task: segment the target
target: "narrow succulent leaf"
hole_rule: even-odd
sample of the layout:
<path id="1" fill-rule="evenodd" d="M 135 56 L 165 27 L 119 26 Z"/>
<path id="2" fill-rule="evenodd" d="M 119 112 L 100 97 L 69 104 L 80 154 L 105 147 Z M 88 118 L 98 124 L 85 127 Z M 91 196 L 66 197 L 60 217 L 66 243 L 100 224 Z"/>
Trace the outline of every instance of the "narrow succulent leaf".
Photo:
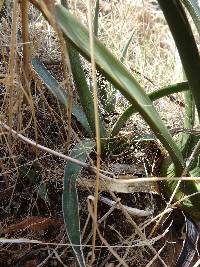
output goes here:
<path id="1" fill-rule="evenodd" d="M 88 120 L 88 122 L 93 133 L 94 136 L 95 134 L 95 121 L 94 110 L 93 97 L 89 87 L 87 83 L 84 71 L 81 62 L 78 52 L 68 43 L 67 43 L 72 72 L 74 81 L 79 97 L 82 107 Z M 104 123 L 102 118 L 100 116 L 100 134 L 101 138 L 105 137 L 106 135 L 106 131 Z"/>
<path id="2" fill-rule="evenodd" d="M 180 2 L 171 0 L 166 1 L 164 0 L 158 0 L 169 26 L 173 36 L 183 65 L 184 71 L 189 83 L 191 90 L 196 106 L 199 118 L 200 120 L 200 78 L 199 74 L 200 70 L 200 59 L 198 50 L 191 28 L 184 10 Z M 194 219 L 200 220 L 200 211 L 199 207 L 200 197 L 200 186 L 194 181 L 188 181 L 180 184 L 176 198 L 179 199 L 178 193 L 183 196 L 193 194 L 195 193 L 198 194 L 189 198 L 181 204 L 182 209 L 190 216 Z M 172 182 L 171 183 L 167 182 L 164 189 L 167 188 L 166 193 L 172 193 L 176 183 Z M 199 164 L 199 157 L 193 161 L 192 168 L 191 166 L 189 172 L 191 175 L 194 169 L 194 164 L 197 164 L 196 169 L 198 174 Z M 190 143 L 190 155 L 196 146 L 198 141 L 192 145 L 192 147 Z M 189 143 L 187 141 L 185 147 L 188 150 L 187 144 Z M 173 174 L 173 166 L 171 170 Z"/>
<path id="3" fill-rule="evenodd" d="M 126 55 L 128 51 L 128 49 L 130 45 L 134 35 L 135 31 L 135 28 L 132 32 L 130 37 L 127 42 L 122 51 L 122 55 L 120 59 L 121 62 L 124 62 Z"/>
<path id="4" fill-rule="evenodd" d="M 192 94 L 190 90 L 184 91 L 184 95 L 185 101 L 184 100 L 185 106 L 184 123 L 184 127 L 188 129 L 192 128 L 194 125 L 195 115 L 194 110 L 195 108 Z M 184 160 L 186 160 L 189 156 L 194 146 L 193 141 L 194 137 L 191 135 L 187 133 L 182 132 L 178 135 L 177 140 L 177 144 L 179 148 L 182 152 Z M 170 158 L 168 156 L 164 161 L 161 167 L 161 175 L 170 177 L 174 177 L 175 175 L 175 170 Z M 166 190 L 170 191 L 170 187 Z M 175 184 L 177 182 L 173 181 L 174 185 Z M 172 194 L 172 189 L 171 191 L 169 194 Z M 165 182 L 166 184 L 169 182 Z M 171 183 L 170 181 L 169 184 Z"/>
<path id="5" fill-rule="evenodd" d="M 86 266 L 81 245 L 80 223 L 79 214 L 79 205 L 77 192 L 76 187 L 76 181 L 80 173 L 82 167 L 74 163 L 68 162 L 65 167 L 64 181 L 63 196 L 62 201 L 64 221 L 67 234 L 73 249 L 75 255 L 80 267 L 84 267 Z M 84 162 L 87 158 L 87 156 L 91 151 L 95 144 L 92 140 L 85 140 L 77 145 L 73 148 L 70 154 L 71 157 L 75 158 Z"/>
<path id="6" fill-rule="evenodd" d="M 52 94 L 66 107 L 68 106 L 68 99 L 67 95 L 64 90 L 60 85 L 57 80 L 53 77 L 40 60 L 41 59 L 35 58 L 32 61 L 32 65 L 34 69 Z M 73 104 L 72 111 L 72 113 L 81 124 L 88 133 L 91 134 L 91 130 L 84 112 L 78 104 Z"/>
<path id="7" fill-rule="evenodd" d="M 183 67 L 193 95 L 197 110 L 199 118 L 200 119 L 200 74 L 199 76 L 200 70 L 200 59 L 198 50 L 191 28 L 184 10 L 182 5 L 181 5 L 180 1 L 168 0 L 169 1 L 163 0 L 158 0 L 159 3 L 162 9 L 174 39 L 181 59 Z"/>
<path id="8" fill-rule="evenodd" d="M 192 129 L 194 127 L 195 117 L 195 109 L 194 100 L 192 94 L 191 90 L 184 92 L 184 96 L 185 102 L 184 100 L 185 106 L 184 124 L 184 128 L 188 129 Z M 184 159 L 188 158 L 192 150 L 191 149 L 191 148 L 193 137 L 191 134 L 187 133 L 181 133 L 180 136 L 180 147 L 182 148 L 182 152 Z"/>
<path id="9" fill-rule="evenodd" d="M 116 96 L 117 92 L 113 85 L 110 82 L 108 86 L 108 87 L 100 91 L 100 92 L 103 96 L 102 100 L 106 99 L 105 100 L 103 104 L 105 106 L 105 110 L 109 113 L 114 112 L 116 103 Z M 128 51 L 128 48 L 131 42 L 134 35 L 134 31 L 133 31 L 130 37 L 127 42 L 122 51 L 122 54 L 120 60 L 123 63 L 125 59 L 126 55 Z"/>
<path id="10" fill-rule="evenodd" d="M 114 112 L 116 103 L 116 91 L 112 84 L 108 83 L 107 86 L 101 86 L 101 79 L 98 83 L 99 94 L 100 96 L 100 100 L 104 110 L 105 111 L 108 113 Z M 100 5 L 99 0 L 96 0 L 95 12 L 94 21 L 94 34 L 97 38 L 98 36 L 98 35 L 99 23 L 98 25 L 99 19 Z"/>
<path id="11" fill-rule="evenodd" d="M 185 109 L 184 124 L 184 128 L 192 128 L 194 127 L 195 119 L 195 111 L 194 100 L 191 92 L 190 90 L 185 92 L 184 93 L 184 97 Z"/>
<path id="12" fill-rule="evenodd" d="M 179 92 L 189 90 L 189 87 L 188 82 L 182 82 L 180 83 L 179 83 L 165 87 L 162 88 L 152 92 L 153 93 L 148 94 L 149 98 L 153 101 L 157 100 L 165 96 Z M 137 112 L 137 110 L 133 107 L 135 106 L 130 106 L 124 111 L 117 121 L 113 128 L 111 133 L 111 137 L 112 137 L 116 136 L 119 132 L 125 125 L 127 121 L 133 114 Z"/>
<path id="13" fill-rule="evenodd" d="M 185 6 L 189 12 L 195 24 L 199 34 L 200 36 L 200 9 L 199 2 L 196 0 L 181 0 L 182 2 Z"/>
<path id="14" fill-rule="evenodd" d="M 168 130 L 162 121 L 158 113 L 155 109 L 151 101 L 144 91 L 123 64 L 116 59 L 106 48 L 99 40 L 95 38 L 94 41 L 94 48 L 96 64 L 105 75 L 109 81 L 111 81 L 116 88 L 123 94 L 138 111 L 149 125 L 159 139 L 163 144 L 168 151 L 176 167 L 176 171 L 177 175 L 181 173 L 183 168 L 183 161 L 181 153 L 173 139 Z M 88 31 L 80 22 L 63 7 L 60 5 L 56 5 L 56 19 L 58 24 L 64 33 L 74 44 L 81 52 L 85 57 L 90 58 L 90 54 L 89 37 Z"/>
<path id="15" fill-rule="evenodd" d="M 198 136 L 194 136 L 190 134 L 184 132 L 179 134 L 177 138 L 177 144 L 181 150 L 185 160 L 189 158 L 197 143 L 199 139 Z M 198 195 L 193 196 L 182 202 L 181 201 L 181 206 L 184 212 L 192 218 L 200 221 L 200 211 L 199 206 L 200 198 L 200 194 L 196 194 Z M 191 128 L 193 127 L 195 118 L 194 113 L 194 102 L 193 97 L 191 91 L 185 91 L 185 112 L 184 127 Z M 175 196 L 176 201 L 180 200 L 184 196 L 193 194 L 199 192 L 200 188 L 200 185 L 196 183 L 194 177 L 194 181 L 183 181 L 180 185 Z M 166 176 L 170 178 L 175 176 L 175 168 L 171 161 L 171 160 L 168 156 L 163 162 L 160 169 L 161 175 Z M 169 179 L 168 181 L 160 182 L 160 186 L 165 196 L 170 198 L 177 185 L 177 181 L 171 180 Z M 200 177 L 200 168 L 199 164 L 200 160 L 200 156 L 198 156 L 194 161 L 189 170 L 189 175 L 195 177 L 195 176 Z"/>
<path id="16" fill-rule="evenodd" d="M 93 97 L 90 89 L 88 85 L 81 60 L 78 52 L 70 43 L 67 37 L 68 36 L 64 36 L 66 45 L 68 50 L 71 67 L 72 72 L 75 85 L 79 96 L 80 102 L 84 111 L 91 129 L 94 136 L 95 136 L 96 131 L 95 130 L 95 115 L 94 110 Z M 102 117 L 100 116 L 99 124 L 100 126 L 100 135 L 103 139 L 106 135 L 106 129 Z M 68 9 L 68 3 L 66 0 L 62 0 L 61 2 L 66 9 Z"/>
<path id="17" fill-rule="evenodd" d="M 94 23 L 93 22 L 94 26 L 94 35 L 97 36 L 98 36 L 98 30 L 99 26 L 98 21 L 99 23 L 99 17 L 100 7 L 99 0 L 96 0 L 95 10 Z"/>
<path id="18" fill-rule="evenodd" d="M 116 101 L 116 94 L 117 92 L 113 85 L 110 83 L 109 83 L 105 85 L 101 85 L 102 80 L 99 80 L 98 83 L 98 90 L 102 107 L 105 112 L 110 113 L 114 112 L 115 111 Z"/>
<path id="19" fill-rule="evenodd" d="M 181 267 L 179 266 L 189 267 L 193 259 L 197 249 L 197 244 L 199 237 L 199 230 L 196 224 L 191 220 L 187 218 L 186 219 L 186 238 L 184 242 L 183 247 L 176 263 L 175 267 Z"/>

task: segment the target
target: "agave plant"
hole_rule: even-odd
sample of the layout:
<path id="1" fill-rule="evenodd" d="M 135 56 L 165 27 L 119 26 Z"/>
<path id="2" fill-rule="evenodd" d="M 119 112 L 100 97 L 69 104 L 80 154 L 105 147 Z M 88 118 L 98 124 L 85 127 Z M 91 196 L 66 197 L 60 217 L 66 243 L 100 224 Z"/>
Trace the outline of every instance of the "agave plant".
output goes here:
<path id="1" fill-rule="evenodd" d="M 119 117 L 110 134 L 107 130 L 104 121 L 100 115 L 99 122 L 100 138 L 102 150 L 102 156 L 112 151 L 112 145 L 108 145 L 112 139 L 116 136 L 134 112 L 139 112 L 154 133 L 156 137 L 162 144 L 166 151 L 167 155 L 161 165 L 160 169 L 162 176 L 170 177 L 168 179 L 160 183 L 160 187 L 166 197 L 174 201 L 178 201 L 180 207 L 188 218 L 189 222 L 192 221 L 196 222 L 200 220 L 200 204 L 199 185 L 195 180 L 200 174 L 199 158 L 198 151 L 200 147 L 199 142 L 199 138 L 195 133 L 194 129 L 195 125 L 195 109 L 200 119 L 200 59 L 198 49 L 184 7 L 188 10 L 200 35 L 200 9 L 196 0 L 158 0 L 158 1 L 167 21 L 174 39 L 181 59 L 183 68 L 187 81 L 179 84 L 169 86 L 155 91 L 147 95 L 142 87 L 124 65 L 102 44 L 98 38 L 98 11 L 99 1 L 97 0 L 94 22 L 95 27 L 94 48 L 94 59 L 99 72 L 105 76 L 112 90 L 104 90 L 99 93 L 105 97 L 101 97 L 101 104 L 106 112 L 110 112 L 114 110 L 115 96 L 117 90 L 130 102 L 130 107 Z M 66 1 L 61 1 L 61 4 L 54 4 L 54 1 L 39 1 L 31 0 L 30 2 L 40 9 L 48 21 L 55 27 L 55 25 L 61 30 L 65 38 L 65 44 L 68 50 L 72 73 L 74 82 L 79 98 L 79 104 L 73 104 L 72 113 L 77 119 L 90 137 L 90 141 L 82 141 L 85 145 L 76 147 L 72 152 L 73 157 L 79 156 L 81 160 L 85 160 L 87 155 L 94 146 L 95 133 L 95 115 L 93 103 L 93 96 L 85 76 L 81 63 L 80 54 L 88 60 L 93 56 L 91 52 L 89 32 L 87 28 L 81 24 L 69 10 Z M 65 169 L 65 183 L 63 197 L 63 209 L 65 220 L 66 229 L 70 240 L 73 244 L 80 245 L 80 233 L 78 215 L 78 206 L 75 181 L 81 169 L 72 164 Z M 185 130 L 174 139 L 161 119 L 153 104 L 153 101 L 169 94 L 184 91 L 185 97 L 185 115 L 184 126 Z M 32 62 L 33 67 L 43 80 L 51 92 L 67 107 L 69 104 L 69 100 L 56 80 L 50 75 L 42 64 L 39 59 L 35 58 Z M 81 250 L 74 246 L 73 248 L 80 266 L 85 266 L 84 257 Z M 187 181 L 185 180 L 180 182 L 170 178 L 188 176 L 195 177 Z M 186 257 L 181 256 L 177 263 L 177 267 L 181 265 L 189 255 L 184 256 Z M 74 223 L 70 230 L 70 221 L 72 218 Z M 126 46 L 123 53 L 126 53 L 127 48 Z M 80 157 L 80 151 L 84 152 Z M 71 190 L 69 192 L 69 183 Z"/>

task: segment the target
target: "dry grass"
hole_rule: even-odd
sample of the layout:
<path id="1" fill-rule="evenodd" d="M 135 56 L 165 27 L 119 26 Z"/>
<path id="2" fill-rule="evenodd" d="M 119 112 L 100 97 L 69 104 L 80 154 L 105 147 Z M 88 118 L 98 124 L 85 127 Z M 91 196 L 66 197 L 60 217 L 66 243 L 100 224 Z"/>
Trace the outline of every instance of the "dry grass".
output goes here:
<path id="1" fill-rule="evenodd" d="M 1 171 L 0 196 L 1 204 L 2 232 L 8 238 L 28 238 L 57 243 L 62 242 L 69 243 L 64 234 L 64 228 L 59 226 L 62 215 L 61 199 L 64 161 L 46 153 L 35 149 L 15 138 L 6 129 L 1 129 L 0 167 Z M 120 59 L 122 50 L 134 30 L 134 35 L 125 60 L 126 66 L 144 87 L 147 92 L 168 84 L 175 83 L 182 80 L 182 71 L 178 56 L 173 41 L 160 10 L 148 1 L 144 0 L 130 1 L 100 1 L 101 9 L 99 37 L 106 46 Z M 28 105 L 24 105 L 22 96 L 25 90 L 23 80 L 22 46 L 19 31 L 17 35 L 17 47 L 12 51 L 10 47 L 11 40 L 16 38 L 12 27 L 3 17 L 0 26 L 0 51 L 2 60 L 0 64 L 1 75 L 4 79 L 0 85 L 1 120 L 5 121 L 10 127 L 50 148 L 63 153 L 68 153 L 65 148 L 67 137 L 67 121 L 66 110 L 57 103 L 37 78 L 33 77 L 34 83 L 27 82 L 29 90 Z M 114 248 L 116 252 L 129 266 L 144 266 L 150 262 L 154 255 L 138 234 L 131 221 L 119 210 L 115 210 L 108 216 L 100 228 L 101 233 Z M 32 6 L 29 13 L 32 55 L 40 57 L 50 71 L 61 83 L 64 79 L 62 72 L 60 44 L 54 31 Z M 57 261 L 57 266 L 66 266 L 61 264 L 62 260 L 69 266 L 76 266 L 70 248 L 65 246 L 57 247 L 34 245 L 30 246 L 6 244 L 2 246 L 0 253 L 5 256 L 5 262 L 10 259 L 10 266 L 29 266 L 31 259 L 37 267 L 43 261 L 45 266 L 53 266 Z M 111 172 L 110 167 L 117 162 L 137 165 L 138 169 L 149 169 L 153 172 L 153 166 L 157 158 L 157 148 L 150 145 L 138 146 L 127 152 L 121 151 L 120 154 L 103 163 L 103 168 Z M 142 193 L 136 193 L 132 195 L 119 194 L 125 205 L 133 206 L 141 209 L 154 208 L 154 216 L 160 212 L 164 203 L 159 196 Z M 166 98 L 156 102 L 156 107 L 163 119 L 170 128 L 182 126 L 182 120 L 183 108 Z M 153 217 L 149 215 L 148 219 L 140 218 L 134 218 L 139 228 L 146 236 L 157 251 L 166 243 L 165 232 L 166 224 L 161 228 L 159 233 L 152 237 L 149 234 L 153 225 L 148 223 Z M 97 262 L 95 266 L 121 266 L 107 248 L 102 246 L 102 240 L 98 239 Z M 124 131 L 134 131 L 138 133 L 148 133 L 148 128 L 139 115 L 134 115 Z M 81 226 L 84 227 L 88 213 L 86 203 L 88 195 L 93 193 L 93 189 L 80 189 L 79 194 L 81 209 Z M 85 24 L 87 23 L 85 1 L 78 1 L 72 0 L 71 9 Z M 73 122 L 73 132 L 71 146 L 84 135 L 79 125 Z M 120 114 L 128 104 L 120 94 L 117 104 L 117 110 Z M 28 223 L 24 229 L 17 226 L 22 222 L 27 222 L 34 216 L 37 223 L 34 228 Z M 106 204 L 100 203 L 99 210 L 99 219 L 110 209 Z M 38 224 L 42 218 L 53 218 L 41 228 Z M 87 240 L 90 232 L 91 222 L 88 223 L 83 240 Z M 17 29 L 20 30 L 20 19 L 16 12 Z M 160 266 L 160 262 L 154 261 L 151 266 Z M 162 254 L 166 262 L 171 261 L 166 255 Z M 11 234 L 10 230 L 12 225 L 16 229 Z M 11 69 L 11 57 L 15 62 Z M 176 98 L 181 101 L 182 96 L 178 94 Z M 86 247 L 85 254 L 89 253 L 90 249 Z M 83 174 L 86 178 L 88 173 L 84 170 Z M 165 254 L 170 246 L 166 245 Z M 119 158 L 124 158 L 124 162 L 120 162 Z M 10 251 L 14 253 L 10 258 Z"/>

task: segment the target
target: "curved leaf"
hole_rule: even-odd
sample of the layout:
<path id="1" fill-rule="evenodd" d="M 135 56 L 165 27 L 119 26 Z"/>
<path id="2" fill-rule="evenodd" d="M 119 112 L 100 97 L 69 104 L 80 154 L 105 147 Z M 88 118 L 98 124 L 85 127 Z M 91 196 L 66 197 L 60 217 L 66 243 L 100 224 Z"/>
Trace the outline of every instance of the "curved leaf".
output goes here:
<path id="1" fill-rule="evenodd" d="M 68 98 L 64 90 L 60 85 L 58 82 L 50 73 L 45 67 L 41 61 L 37 58 L 34 58 L 32 61 L 32 65 L 34 69 L 42 80 L 53 95 L 66 107 L 68 106 Z M 89 125 L 86 117 L 85 114 L 79 105 L 75 104 L 73 104 L 72 111 L 72 113 L 85 129 L 90 135 L 91 133 L 90 127 Z"/>
<path id="2" fill-rule="evenodd" d="M 69 54 L 70 63 L 73 76 L 73 79 L 79 96 L 80 102 L 84 111 L 91 129 L 94 136 L 95 136 L 95 117 L 94 108 L 93 97 L 90 89 L 88 85 L 81 60 L 78 52 L 70 43 L 68 39 L 64 35 L 65 39 L 65 43 Z M 105 126 L 103 120 L 100 115 L 100 121 L 99 119 L 100 127 L 100 135 L 103 139 L 106 135 L 106 131 Z M 66 9 L 68 9 L 68 4 L 67 0 L 62 0 L 61 2 Z"/>
<path id="3" fill-rule="evenodd" d="M 68 162 L 65 167 L 64 181 L 63 196 L 62 201 L 64 221 L 67 234 L 73 249 L 75 255 L 80 267 L 86 267 L 85 262 L 81 245 L 80 222 L 79 217 L 79 206 L 77 193 L 76 186 L 76 181 L 80 172 L 82 167 L 74 163 Z M 86 160 L 88 153 L 90 153 L 95 144 L 92 140 L 85 140 L 77 145 L 73 148 L 70 154 L 71 157 L 84 161 Z"/>
<path id="4" fill-rule="evenodd" d="M 185 161 L 189 158 L 197 143 L 199 139 L 197 136 L 193 136 L 187 133 L 183 133 L 179 134 L 177 139 L 177 143 L 183 154 Z M 198 220 L 200 219 L 200 211 L 199 207 L 200 199 L 200 194 L 195 195 L 185 200 L 180 204 L 184 212 L 192 218 Z M 199 192 L 200 188 L 199 184 L 195 182 L 195 177 L 193 181 L 182 181 L 179 187 L 175 196 L 175 200 L 178 201 L 183 197 L 187 195 L 188 196 L 195 193 Z M 185 112 L 184 127 L 192 128 L 194 124 L 194 103 L 191 91 L 187 91 L 185 94 L 185 108 L 186 106 Z M 161 175 L 166 176 L 170 178 L 175 176 L 175 170 L 174 166 L 171 162 L 171 160 L 168 156 L 163 162 L 161 166 Z M 177 185 L 177 181 L 171 180 L 169 179 L 168 181 L 160 182 L 160 186 L 162 191 L 163 191 L 164 195 L 170 198 Z M 189 172 L 190 176 L 199 176 L 200 174 L 199 161 L 200 163 L 200 156 L 198 156 L 191 165 Z"/>
<path id="5" fill-rule="evenodd" d="M 200 70 L 200 58 L 199 53 L 190 25 L 184 10 L 180 2 L 181 1 L 167 0 L 169 1 L 163 0 L 158 0 L 167 21 L 175 42 L 181 59 L 184 70 L 192 92 L 196 106 L 199 118 L 200 119 L 200 74 L 199 76 Z"/>
<path id="6" fill-rule="evenodd" d="M 191 90 L 196 106 L 199 118 L 200 120 L 200 74 L 200 58 L 198 50 L 190 25 L 182 5 L 181 5 L 180 1 L 168 0 L 169 1 L 162 0 L 158 0 L 169 26 L 175 41 L 183 66 L 184 70 L 190 86 Z M 196 183 L 194 177 L 194 181 L 188 181 L 180 184 L 176 197 L 178 200 L 181 196 L 190 195 L 196 193 L 196 195 L 189 198 L 182 203 L 181 204 L 182 209 L 194 219 L 200 220 L 200 210 L 199 206 L 200 200 L 200 185 Z M 199 150 L 199 138 L 195 137 L 189 138 L 186 134 L 184 140 L 182 137 L 181 141 L 184 141 L 183 153 L 186 159 L 193 157 L 193 152 Z M 200 175 L 200 158 L 196 154 L 194 159 L 190 165 L 188 171 L 191 176 L 195 174 Z M 165 186 L 164 191 L 170 195 L 172 193 L 176 183 L 172 182 L 167 182 L 163 185 Z M 171 174 L 173 174 L 173 168 L 171 165 Z M 187 123 L 191 124 L 188 119 Z M 190 1 L 191 3 L 194 1 Z"/>
<path id="7" fill-rule="evenodd" d="M 187 218 L 186 219 L 186 238 L 181 252 L 176 263 L 175 267 L 189 267 L 192 261 L 197 249 L 197 244 L 199 237 L 199 230 L 197 226 L 194 222 Z"/>
<path id="8" fill-rule="evenodd" d="M 200 9 L 198 0 L 181 0 L 189 12 L 195 24 L 199 34 L 200 36 Z"/>
<path id="9" fill-rule="evenodd" d="M 180 174 L 183 168 L 183 161 L 182 156 L 176 144 L 173 139 L 168 130 L 162 121 L 158 113 L 155 109 L 151 101 L 144 91 L 133 77 L 128 71 L 106 48 L 99 40 L 95 38 L 94 42 L 94 46 L 95 56 L 96 63 L 100 69 L 105 75 L 113 84 L 130 102 L 140 113 L 159 139 L 163 144 L 168 151 L 174 163 L 175 163 L 177 175 Z M 89 58 L 90 54 L 89 37 L 87 29 L 72 15 L 63 7 L 60 5 L 56 5 L 56 19 L 58 24 L 62 30 L 64 34 L 68 37 L 85 56 Z"/>
<path id="10" fill-rule="evenodd" d="M 122 62 L 124 62 L 126 54 L 127 54 L 129 46 L 130 45 L 134 35 L 135 31 L 135 29 L 134 29 L 131 34 L 127 42 L 122 51 L 122 54 L 120 60 Z"/>
<path id="11" fill-rule="evenodd" d="M 148 94 L 149 98 L 153 101 L 157 100 L 165 96 L 167 96 L 171 94 L 184 91 L 189 90 L 189 87 L 188 82 L 183 82 L 176 84 L 165 87 L 152 92 L 153 93 Z M 137 112 L 137 110 L 132 106 L 130 106 L 124 111 L 117 121 L 113 128 L 111 133 L 111 137 L 113 137 L 118 134 L 121 129 L 122 128 L 124 127 L 127 121 L 133 114 Z"/>

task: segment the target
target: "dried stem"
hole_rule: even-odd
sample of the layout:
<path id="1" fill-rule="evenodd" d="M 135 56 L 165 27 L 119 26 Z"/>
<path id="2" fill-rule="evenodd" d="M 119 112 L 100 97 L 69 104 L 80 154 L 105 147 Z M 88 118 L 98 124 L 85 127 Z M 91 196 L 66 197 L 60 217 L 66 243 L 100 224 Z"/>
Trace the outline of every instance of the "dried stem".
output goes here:
<path id="1" fill-rule="evenodd" d="M 29 27 L 28 14 L 29 6 L 29 2 L 28 0 L 24 0 L 20 2 L 21 8 L 21 12 L 22 30 L 23 50 L 23 63 L 22 82 L 26 92 L 29 96 L 30 75 L 31 75 L 30 67 L 31 57 L 30 44 Z M 26 99 L 25 97 L 24 100 Z"/>
<path id="2" fill-rule="evenodd" d="M 93 245 L 92 252 L 92 256 L 91 263 L 93 263 L 95 259 L 95 253 L 96 233 L 97 229 L 96 227 L 97 217 L 98 201 L 99 189 L 100 169 L 101 146 L 100 137 L 99 113 L 98 108 L 98 100 L 97 89 L 96 68 L 94 50 L 94 38 L 92 20 L 91 2 L 88 0 L 87 3 L 88 16 L 89 30 L 90 45 L 91 55 L 92 72 L 93 90 L 93 97 L 94 105 L 95 119 L 96 139 L 96 152 L 97 156 L 96 161 L 96 183 L 95 194 L 94 211 L 93 232 L 93 239 L 92 243 Z"/>

